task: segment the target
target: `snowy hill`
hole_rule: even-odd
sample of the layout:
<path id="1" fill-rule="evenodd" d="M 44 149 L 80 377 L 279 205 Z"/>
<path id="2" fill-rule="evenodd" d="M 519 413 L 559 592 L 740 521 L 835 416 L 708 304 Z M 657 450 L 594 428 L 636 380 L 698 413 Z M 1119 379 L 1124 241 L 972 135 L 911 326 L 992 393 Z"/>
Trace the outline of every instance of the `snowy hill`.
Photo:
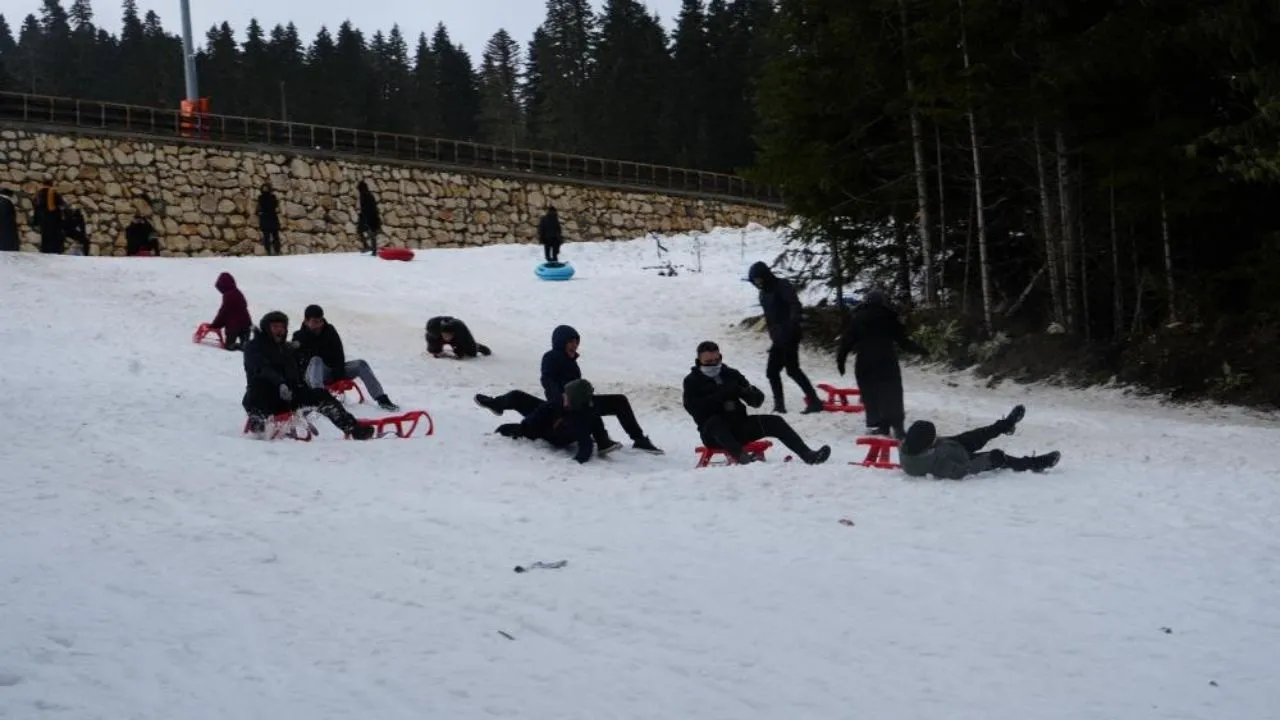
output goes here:
<path id="1" fill-rule="evenodd" d="M 766 339 L 729 328 L 756 308 L 754 290 L 741 280 L 751 260 L 773 258 L 781 245 L 767 230 L 719 232 L 703 239 L 702 274 L 657 277 L 652 240 L 568 247 L 580 274 L 570 283 L 541 283 L 531 274 L 538 247 L 424 251 L 410 264 L 350 255 L 191 260 L 0 256 L 0 364 L 7 372 L 0 438 L 0 718 L 94 718 L 162 720 L 508 718 L 1083 720 L 1151 718 L 1254 720 L 1280 717 L 1280 439 L 1275 422 L 1228 410 L 1172 409 L 1110 393 L 982 386 L 968 378 L 907 370 L 908 412 L 935 418 L 945 433 L 997 419 L 1016 401 L 1029 406 L 1023 426 L 999 445 L 1017 453 L 1062 449 L 1064 462 L 1048 475 L 993 475 L 959 483 L 907 479 L 893 472 L 851 467 L 858 417 L 788 415 L 810 443 L 834 446 L 832 462 L 817 468 L 792 462 L 694 471 L 695 428 L 679 406 L 679 385 L 699 340 L 718 339 L 729 362 L 762 387 Z M 297 327 L 305 304 L 320 303 L 353 357 L 368 359 L 397 403 L 430 410 L 438 426 L 436 437 L 348 443 L 324 420 L 314 443 L 252 441 L 241 436 L 242 356 L 190 343 L 191 331 L 218 308 L 214 279 L 223 269 L 235 274 L 255 316 L 281 308 Z M 538 391 L 538 359 L 561 322 L 583 333 L 581 365 L 600 392 L 626 392 L 662 458 L 629 450 L 581 467 L 545 446 L 490 435 L 499 420 L 471 403 L 474 392 Z M 462 317 L 496 355 L 466 364 L 423 357 L 422 324 L 443 312 Z M 810 354 L 804 364 L 815 382 L 838 380 L 831 359 Z M 675 262 L 693 265 L 691 238 L 671 238 Z M 564 559 L 568 566 L 516 574 L 513 566 Z"/>

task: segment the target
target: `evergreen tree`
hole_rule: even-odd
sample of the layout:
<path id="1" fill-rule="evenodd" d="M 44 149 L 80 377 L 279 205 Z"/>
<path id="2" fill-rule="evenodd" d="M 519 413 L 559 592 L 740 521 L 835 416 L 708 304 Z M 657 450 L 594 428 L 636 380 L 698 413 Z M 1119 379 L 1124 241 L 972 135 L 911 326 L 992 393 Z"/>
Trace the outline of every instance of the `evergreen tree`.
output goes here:
<path id="1" fill-rule="evenodd" d="M 18 45 L 12 34 L 12 30 L 3 14 L 0 14 L 0 90 L 10 91 L 20 88 L 14 71 L 19 65 Z"/>
<path id="2" fill-rule="evenodd" d="M 670 59 L 667 53 L 665 35 L 658 20 L 647 13 L 637 0 L 606 0 L 595 49 L 595 65 L 590 87 L 595 113 L 593 152 L 608 157 L 637 161 L 650 160 L 664 163 L 669 159 L 662 131 L 666 115 L 665 108 L 670 96 Z"/>
<path id="3" fill-rule="evenodd" d="M 329 80 L 333 86 L 338 105 L 334 108 L 333 124 L 342 127 L 360 128 L 369 126 L 370 108 L 366 105 L 370 71 L 369 51 L 363 34 L 347 20 L 340 25 L 336 38 L 334 61 L 334 72 Z"/>
<path id="4" fill-rule="evenodd" d="M 544 148 L 566 152 L 590 152 L 594 107 L 591 101 L 591 83 L 594 70 L 596 19 L 587 0 L 547 0 L 547 17 L 539 29 L 542 45 L 536 49 L 539 77 L 539 104 L 530 114 L 536 118 L 539 142 Z"/>
<path id="5" fill-rule="evenodd" d="M 18 36 L 17 50 L 18 60 L 13 71 L 20 87 L 28 92 L 40 94 L 44 91 L 48 83 L 41 57 L 43 38 L 43 32 L 39 21 L 33 13 L 25 17 Z"/>
<path id="6" fill-rule="evenodd" d="M 306 54 L 297 29 L 293 22 L 283 26 L 277 25 L 271 30 L 267 44 L 265 66 L 256 71 L 265 93 L 266 103 L 271 109 L 267 115 L 289 120 L 317 117 L 314 107 L 317 94 L 323 94 L 323 85 L 317 86 L 308 82 Z"/>
<path id="7" fill-rule="evenodd" d="M 242 113 L 250 117 L 280 117 L 278 69 L 271 66 L 265 32 L 256 18 L 251 18 L 246 29 L 246 38 L 239 50 L 239 75 L 238 94 L 241 100 L 240 105 Z"/>
<path id="8" fill-rule="evenodd" d="M 197 72 L 201 97 L 218 98 L 220 113 L 230 115 L 246 115 L 248 109 L 245 105 L 246 89 L 242 84 L 242 72 L 239 48 L 233 30 L 228 23 L 224 22 L 219 25 L 210 28 L 206 35 L 205 49 L 197 55 Z"/>
<path id="9" fill-rule="evenodd" d="M 342 117 L 338 107 L 347 100 L 343 93 L 343 89 L 336 81 L 339 68 L 336 43 L 327 28 L 322 26 L 307 51 L 304 83 L 309 92 L 304 100 L 305 117 L 314 124 L 336 126 Z M 273 41 L 273 52 L 279 47 Z"/>
<path id="10" fill-rule="evenodd" d="M 681 166 L 694 167 L 707 167 L 707 149 L 712 135 L 708 114 L 707 94 L 709 89 L 707 73 L 709 58 L 705 8 L 702 0 L 684 0 L 678 17 L 672 50 L 672 96 L 679 100 L 668 105 L 668 118 L 664 126 L 670 140 L 674 163 Z"/>
<path id="11" fill-rule="evenodd" d="M 480 109 L 478 82 L 469 58 L 462 48 L 453 44 L 444 25 L 440 24 L 433 35 L 431 49 L 436 60 L 437 78 L 436 86 L 441 109 L 442 130 L 446 138 L 462 140 L 476 140 L 478 133 L 477 121 Z"/>
<path id="12" fill-rule="evenodd" d="M 520 63 L 520 46 L 505 30 L 499 30 L 489 41 L 484 50 L 481 71 L 481 103 L 480 126 L 483 142 L 514 147 L 523 145 L 525 141 L 523 114 L 519 95 Z"/>
<path id="13" fill-rule="evenodd" d="M 410 84 L 411 88 L 410 106 L 413 119 L 412 133 L 426 137 L 439 137 L 443 132 L 443 119 L 438 89 L 437 66 L 436 58 L 428 41 L 425 33 L 420 33 L 416 47 Z"/>
<path id="14" fill-rule="evenodd" d="M 387 37 L 383 48 L 382 71 L 383 90 L 381 100 L 384 107 L 382 128 L 389 132 L 409 134 L 413 131 L 412 105 L 413 91 L 407 43 L 399 26 L 394 24 Z"/>
<path id="15" fill-rule="evenodd" d="M 70 56 L 71 73 L 68 92 L 77 97 L 102 97 L 105 89 L 107 97 L 111 97 L 106 69 L 109 65 L 109 46 L 99 45 L 99 32 L 93 22 L 93 11 L 89 0 L 74 0 L 68 12 L 71 27 Z"/>
<path id="16" fill-rule="evenodd" d="M 141 104 L 149 101 L 148 91 L 150 67 L 144 27 L 137 8 L 136 0 L 123 0 L 122 15 L 122 28 L 118 45 L 118 52 L 112 68 L 115 78 L 113 85 L 117 90 L 120 102 L 131 104 Z"/>

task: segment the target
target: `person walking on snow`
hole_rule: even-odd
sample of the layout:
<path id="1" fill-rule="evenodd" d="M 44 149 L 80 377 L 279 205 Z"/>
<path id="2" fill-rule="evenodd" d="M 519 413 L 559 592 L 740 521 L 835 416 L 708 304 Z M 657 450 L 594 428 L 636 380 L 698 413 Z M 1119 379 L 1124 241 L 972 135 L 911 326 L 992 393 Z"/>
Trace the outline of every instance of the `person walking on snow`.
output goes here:
<path id="1" fill-rule="evenodd" d="M 466 325 L 459 319 L 449 316 L 437 316 L 429 319 L 425 327 L 425 339 L 428 353 L 434 357 L 439 358 L 443 356 L 445 346 L 449 346 L 455 358 L 460 359 L 473 358 L 478 355 L 489 356 L 492 352 L 487 346 L 477 343 Z"/>
<path id="2" fill-rule="evenodd" d="M 697 357 L 695 365 L 683 381 L 683 406 L 693 419 L 705 446 L 724 450 L 740 464 L 748 464 L 759 459 L 742 448 L 745 443 L 768 437 L 776 438 L 808 464 L 822 464 L 830 457 L 830 447 L 825 445 L 815 451 L 811 449 L 785 420 L 777 415 L 748 415 L 744 403 L 754 408 L 760 407 L 765 401 L 764 393 L 746 380 L 740 372 L 724 364 L 718 345 L 710 340 L 697 345 Z"/>
<path id="3" fill-rule="evenodd" d="M 538 226 L 539 241 L 543 245 L 545 261 L 549 263 L 558 262 L 558 256 L 560 248 L 563 243 L 563 237 L 561 224 L 559 220 L 557 211 L 554 206 L 548 206 L 546 213 L 541 219 Z"/>
<path id="4" fill-rule="evenodd" d="M 250 338 L 252 322 L 246 299 L 237 286 L 234 278 L 230 273 L 222 272 L 215 281 L 215 288 L 222 294 L 222 301 L 216 316 L 209 324 L 210 328 L 223 330 L 225 341 L 225 349 L 229 351 L 243 350 Z"/>
<path id="5" fill-rule="evenodd" d="M 64 225 L 64 233 L 66 238 L 75 242 L 84 256 L 89 256 L 91 248 L 90 242 L 87 232 L 87 224 L 82 209 L 66 206 L 63 219 Z"/>
<path id="6" fill-rule="evenodd" d="M 63 219 L 63 210 L 65 203 L 63 196 L 57 192 L 50 181 L 46 181 L 33 197 L 33 205 L 32 226 L 38 230 L 41 236 L 40 252 L 47 254 L 63 254 L 65 247 L 65 233 Z"/>
<path id="7" fill-rule="evenodd" d="M 377 237 L 381 230 L 381 222 L 379 208 L 375 197 L 370 190 L 366 181 L 362 181 L 357 184 L 359 208 L 357 228 L 360 239 L 365 251 L 369 251 L 371 255 L 377 257 Z"/>
<path id="8" fill-rule="evenodd" d="M 776 277 L 764 262 L 756 262 L 749 269 L 748 278 L 759 290 L 759 301 L 764 314 L 770 339 L 772 344 L 768 352 L 766 374 L 774 399 L 774 413 L 783 414 L 786 410 L 781 374 L 784 369 L 789 377 L 798 385 L 804 394 L 805 404 L 804 414 L 822 412 L 823 406 L 809 380 L 799 366 L 799 352 L 802 335 L 802 306 L 793 285 L 787 280 Z"/>
<path id="9" fill-rule="evenodd" d="M 21 244 L 21 238 L 18 221 L 18 208 L 13 197 L 13 191 L 8 188 L 0 188 L 0 251 L 16 252 L 20 250 Z"/>
<path id="10" fill-rule="evenodd" d="M 293 340 L 297 345 L 301 363 L 305 370 L 306 384 L 311 388 L 324 390 L 330 382 L 338 379 L 351 378 L 360 380 L 381 409 L 391 412 L 399 411 L 399 407 L 390 400 L 367 362 L 363 359 L 347 360 L 342 341 L 335 327 L 326 322 L 321 306 L 313 304 L 305 308 L 303 327 L 294 333 Z"/>
<path id="11" fill-rule="evenodd" d="M 856 353 L 854 374 L 864 408 L 867 433 L 874 435 L 891 435 L 901 440 L 904 435 L 905 414 L 901 371 L 896 351 L 896 346 L 926 358 L 929 352 L 909 338 L 897 312 L 891 307 L 887 293 L 877 289 L 869 292 L 862 303 L 851 314 L 841 340 L 837 355 L 837 368 L 841 376 L 845 375 L 847 357 L 852 352 Z"/>
<path id="12" fill-rule="evenodd" d="M 519 411 L 525 418 L 519 423 L 502 424 L 495 430 L 498 434 L 511 438 L 541 439 L 560 449 L 576 443 L 576 452 L 573 459 L 582 465 L 591 458 L 594 447 L 593 437 L 603 424 L 599 416 L 593 409 L 594 388 L 587 380 L 579 379 L 567 383 L 560 398 L 541 402 L 529 395 L 523 394 L 534 401 L 533 405 L 521 405 Z M 601 456 L 607 453 L 600 451 Z"/>
<path id="13" fill-rule="evenodd" d="M 281 241 L 280 237 L 281 227 L 279 216 L 279 202 L 270 185 L 264 184 L 257 199 L 256 213 L 262 238 L 262 242 L 267 255 L 281 255 Z"/>
<path id="14" fill-rule="evenodd" d="M 314 408 L 332 422 L 340 430 L 358 440 L 368 440 L 375 432 L 372 427 L 362 426 L 327 390 L 310 388 L 302 382 L 299 364 L 292 345 L 288 340 L 288 317 L 281 311 L 272 311 L 263 316 L 259 324 L 259 331 L 245 347 L 244 364 L 247 385 L 242 405 L 250 417 L 250 431 L 260 436 L 265 430 L 267 418 L 275 414 L 306 408 Z"/>
<path id="15" fill-rule="evenodd" d="M 982 452 L 983 448 L 998 436 L 1014 433 L 1017 425 L 1025 415 L 1025 407 L 1017 404 L 1006 417 L 990 425 L 972 430 L 950 437 L 938 438 L 935 425 L 928 421 L 915 421 L 910 427 L 899 449 L 902 468 L 907 475 L 917 477 L 932 475 L 936 478 L 957 480 L 986 471 L 1005 468 L 1018 472 L 1026 471 L 1043 472 L 1057 465 L 1061 456 L 1058 450 L 1045 455 L 1025 457 L 1012 456 L 999 449 Z"/>

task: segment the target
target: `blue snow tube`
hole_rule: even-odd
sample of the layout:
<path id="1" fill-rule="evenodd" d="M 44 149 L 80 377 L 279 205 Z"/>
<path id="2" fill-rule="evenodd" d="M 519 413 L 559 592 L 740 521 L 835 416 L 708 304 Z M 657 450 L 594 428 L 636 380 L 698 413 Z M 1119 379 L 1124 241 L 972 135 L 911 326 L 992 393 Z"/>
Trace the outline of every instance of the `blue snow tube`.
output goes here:
<path id="1" fill-rule="evenodd" d="M 572 265 L 566 262 L 545 262 L 536 266 L 535 271 L 535 275 L 540 279 L 547 281 L 566 281 L 574 277 L 575 271 Z"/>

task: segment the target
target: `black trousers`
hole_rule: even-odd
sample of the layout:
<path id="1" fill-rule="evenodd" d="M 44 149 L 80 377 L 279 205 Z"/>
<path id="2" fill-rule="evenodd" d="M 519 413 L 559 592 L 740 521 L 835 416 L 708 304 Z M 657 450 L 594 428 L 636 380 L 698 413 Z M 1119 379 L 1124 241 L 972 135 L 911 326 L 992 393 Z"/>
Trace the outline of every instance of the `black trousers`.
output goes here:
<path id="1" fill-rule="evenodd" d="M 376 255 L 377 249 L 378 232 L 369 228 L 362 228 L 358 232 L 364 250 Z"/>
<path id="2" fill-rule="evenodd" d="M 865 409 L 865 420 L 867 428 L 886 432 L 893 429 L 900 437 L 904 435 L 905 412 L 902 383 L 900 377 L 896 380 L 877 380 L 865 381 L 854 374 L 859 387 L 861 401 Z"/>
<path id="3" fill-rule="evenodd" d="M 356 427 L 357 421 L 327 390 L 299 386 L 291 388 L 293 397 L 287 402 L 279 396 L 279 387 L 269 382 L 254 383 L 248 388 L 242 401 L 242 406 L 252 418 L 263 420 L 275 414 L 313 407 L 342 431 L 347 432 Z"/>
<path id="4" fill-rule="evenodd" d="M 227 334 L 225 338 L 225 349 L 229 351 L 242 351 L 250 339 L 251 331 L 250 327 L 246 327 L 235 335 Z"/>
<path id="5" fill-rule="evenodd" d="M 1008 467 L 1017 470 L 1022 470 L 1026 460 L 1020 458 L 1013 458 L 1008 456 L 1001 450 L 982 452 L 983 448 L 989 443 L 1003 433 L 1005 428 L 998 422 L 990 425 L 966 431 L 947 439 L 962 445 L 975 463 L 975 467 L 995 469 Z"/>
<path id="6" fill-rule="evenodd" d="M 281 249 L 280 230 L 269 230 L 263 229 L 261 232 L 263 245 L 268 255 L 281 255 Z"/>
<path id="7" fill-rule="evenodd" d="M 644 433 L 637 420 L 628 399 L 623 395 L 594 395 L 593 407 L 598 417 L 611 416 L 616 417 L 629 437 L 634 441 L 644 437 Z M 543 403 L 543 399 L 520 390 L 515 390 L 494 398 L 493 408 L 503 411 L 511 410 L 527 416 Z M 605 426 L 601 423 L 594 424 L 593 437 L 599 446 L 611 441 Z"/>
<path id="8" fill-rule="evenodd" d="M 724 450 L 736 457 L 743 453 L 743 444 L 769 437 L 776 438 L 794 453 L 803 457 L 808 456 L 812 451 L 786 420 L 776 415 L 756 415 L 734 416 L 717 415 L 708 419 L 699 429 L 701 440 L 705 446 Z"/>
<path id="9" fill-rule="evenodd" d="M 784 345 L 775 344 L 769 351 L 766 371 L 766 375 L 772 391 L 775 405 L 783 406 L 783 393 L 781 375 L 784 369 L 787 374 L 800 388 L 804 394 L 806 402 L 817 398 L 816 391 L 799 365 L 799 343 L 791 343 Z"/>
<path id="10" fill-rule="evenodd" d="M 495 397 L 491 407 L 503 412 L 510 410 L 519 413 L 522 417 L 526 417 L 543 404 L 546 400 L 523 391 L 515 390 L 500 396 Z M 603 446 L 609 439 L 598 412 L 592 423 L 592 436 L 597 446 Z M 597 403 L 601 396 L 596 396 Z"/>
<path id="11" fill-rule="evenodd" d="M 558 256 L 561 245 L 561 243 L 544 243 L 544 255 L 546 262 L 558 262 Z"/>

